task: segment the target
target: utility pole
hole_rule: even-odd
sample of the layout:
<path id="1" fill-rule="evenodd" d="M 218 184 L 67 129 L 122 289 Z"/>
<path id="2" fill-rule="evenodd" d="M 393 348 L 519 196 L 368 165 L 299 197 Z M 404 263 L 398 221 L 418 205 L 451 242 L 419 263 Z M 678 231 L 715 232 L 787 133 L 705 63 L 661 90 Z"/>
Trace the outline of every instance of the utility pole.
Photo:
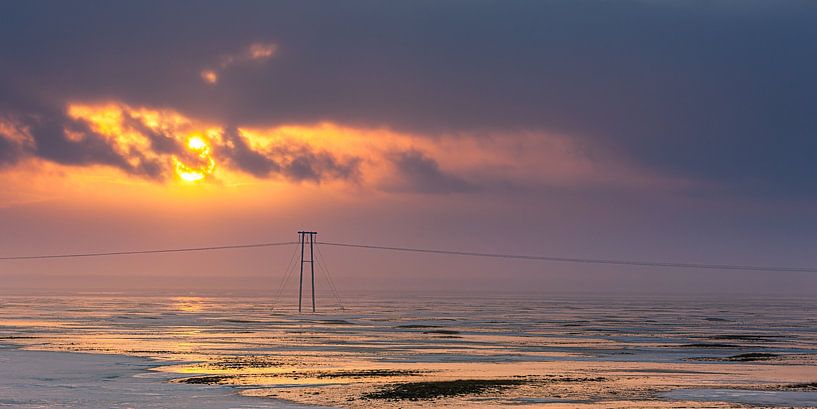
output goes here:
<path id="1" fill-rule="evenodd" d="M 300 274 L 299 287 L 299 312 L 302 312 L 303 279 L 304 267 L 304 263 L 309 263 L 311 272 L 311 283 L 312 289 L 311 293 L 312 299 L 312 312 L 316 312 L 315 299 L 314 255 L 314 243 L 317 232 L 309 231 L 299 231 L 299 241 L 301 249 Z M 309 244 L 309 260 L 305 259 L 305 250 L 307 239 Z"/>

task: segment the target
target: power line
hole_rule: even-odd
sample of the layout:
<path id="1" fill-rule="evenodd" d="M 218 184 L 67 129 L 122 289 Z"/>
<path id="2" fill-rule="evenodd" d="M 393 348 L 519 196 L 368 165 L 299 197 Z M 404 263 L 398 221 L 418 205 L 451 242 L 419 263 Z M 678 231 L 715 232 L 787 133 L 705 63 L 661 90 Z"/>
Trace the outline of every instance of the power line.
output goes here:
<path id="1" fill-rule="evenodd" d="M 292 241 L 284 242 L 253 243 L 247 244 L 227 245 L 200 247 L 176 248 L 141 250 L 135 250 L 108 252 L 81 253 L 65 254 L 32 255 L 24 256 L 10 256 L 0 257 L 0 260 L 23 260 L 46 259 L 75 258 L 132 255 L 169 253 L 188 252 L 213 251 L 224 250 L 269 247 L 296 244 L 297 242 Z"/>
<path id="2" fill-rule="evenodd" d="M 294 269 L 295 265 L 294 263 L 295 257 L 298 251 L 298 246 L 294 246 L 293 251 L 289 263 L 283 276 L 279 286 L 273 298 L 273 309 L 275 306 L 276 301 L 280 299 L 282 293 L 286 285 L 289 281 L 291 275 L 296 270 Z"/>
<path id="3" fill-rule="evenodd" d="M 749 265 L 711 264 L 668 262 L 659 262 L 624 260 L 599 259 L 587 258 L 575 258 L 548 256 L 474 252 L 402 247 L 384 246 L 331 242 L 321 242 L 316 243 L 323 245 L 340 247 L 395 251 L 447 255 L 527 260 L 572 263 L 617 265 L 697 269 L 732 270 L 775 272 L 810 272 L 817 273 L 817 268 L 806 267 L 753 266 Z"/>
<path id="4" fill-rule="evenodd" d="M 315 249 L 317 250 L 318 258 L 316 259 L 320 261 L 317 264 L 320 271 L 323 271 L 327 279 L 328 284 L 331 291 L 336 299 L 339 306 L 341 310 L 345 309 L 343 306 L 339 293 L 332 279 L 327 266 L 325 258 L 320 250 L 320 246 L 315 245 Z"/>
<path id="5" fill-rule="evenodd" d="M 315 244 L 320 244 L 328 246 L 432 254 L 495 258 L 553 262 L 654 267 L 693 269 L 729 270 L 775 272 L 804 272 L 817 273 L 817 267 L 794 267 L 718 264 L 687 263 L 675 262 L 660 262 L 586 258 L 575 258 L 539 255 L 526 255 L 433 249 L 371 245 L 349 243 L 316 241 Z M 285 242 L 274 242 L 198 247 L 157 249 L 63 254 L 30 255 L 24 256 L 0 256 L 0 261 L 75 258 L 153 254 L 212 251 L 269 247 L 299 244 L 293 240 Z"/>

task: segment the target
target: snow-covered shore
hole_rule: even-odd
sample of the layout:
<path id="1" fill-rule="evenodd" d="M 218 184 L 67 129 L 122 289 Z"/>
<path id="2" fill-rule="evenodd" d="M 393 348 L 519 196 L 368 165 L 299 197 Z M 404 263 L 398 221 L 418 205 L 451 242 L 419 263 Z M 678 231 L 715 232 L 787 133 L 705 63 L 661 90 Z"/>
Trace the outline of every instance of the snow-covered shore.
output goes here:
<path id="1" fill-rule="evenodd" d="M 29 408 L 256 408 L 284 408 L 301 406 L 281 401 L 239 396 L 235 389 L 225 387 L 168 383 L 169 374 L 148 370 L 157 365 L 155 361 L 130 356 L 22 350 L 14 347 L 0 346 L 0 407 Z"/>

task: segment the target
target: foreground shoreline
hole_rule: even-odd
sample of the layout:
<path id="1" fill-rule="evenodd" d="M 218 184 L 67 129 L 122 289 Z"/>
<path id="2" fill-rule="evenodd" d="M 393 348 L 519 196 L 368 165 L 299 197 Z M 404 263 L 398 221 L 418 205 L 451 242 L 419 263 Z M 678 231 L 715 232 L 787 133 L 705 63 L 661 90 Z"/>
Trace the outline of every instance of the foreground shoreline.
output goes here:
<path id="1" fill-rule="evenodd" d="M 555 408 L 637 408 L 782 406 L 817 407 L 817 331 L 809 313 L 817 304 L 794 300 L 769 301 L 763 313 L 756 312 L 756 303 L 738 300 L 494 299 L 398 300 L 373 298 L 361 299 L 347 310 L 298 315 L 276 307 L 264 298 L 78 296 L 74 297 L 7 297 L 0 305 L 0 341 L 17 346 L 0 349 L 0 360 L 12 362 L 1 370 L 2 405 L 30 407 L 231 407 L 256 408 L 309 406 L 354 408 L 451 406 L 492 407 L 507 405 Z"/>
<path id="2" fill-rule="evenodd" d="M 77 407 L 90 408 L 214 408 L 243 408 L 247 409 L 278 408 L 319 408 L 324 406 L 305 404 L 274 398 L 264 394 L 240 394 L 243 388 L 218 384 L 173 382 L 179 379 L 178 373 L 161 369 L 191 363 L 166 362 L 150 358 L 118 354 L 70 352 L 25 349 L 9 344 L 0 344 L 0 407 L 43 408 Z M 659 395 L 662 400 L 641 401 L 641 407 L 669 408 L 696 402 L 704 407 L 720 407 L 725 408 L 750 406 L 763 407 L 813 407 L 817 399 L 817 392 L 784 392 L 715 388 L 711 389 L 676 389 Z M 538 399 L 527 399 L 516 404 L 525 406 L 574 407 L 605 404 L 609 406 L 611 402 L 598 402 Z"/>

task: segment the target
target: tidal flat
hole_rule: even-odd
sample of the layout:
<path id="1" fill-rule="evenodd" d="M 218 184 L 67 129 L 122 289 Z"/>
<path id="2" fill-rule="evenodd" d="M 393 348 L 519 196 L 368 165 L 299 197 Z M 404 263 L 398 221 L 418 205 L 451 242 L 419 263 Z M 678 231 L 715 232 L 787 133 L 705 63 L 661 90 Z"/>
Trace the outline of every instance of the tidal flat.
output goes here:
<path id="1" fill-rule="evenodd" d="M 0 349 L 0 357 L 49 351 L 78 357 L 105 356 L 107 361 L 142 359 L 151 364 L 132 368 L 119 378 L 152 379 L 156 384 L 144 385 L 145 392 L 181 396 L 197 388 L 254 407 L 320 406 L 325 407 L 428 407 L 451 405 L 474 407 L 506 406 L 615 408 L 648 407 L 817 407 L 817 334 L 816 301 L 802 299 L 542 296 L 416 297 L 361 296 L 341 309 L 325 305 L 316 314 L 293 311 L 292 302 L 255 297 L 82 295 L 51 297 L 7 296 L 0 298 L 0 343 L 10 347 Z M 124 407 L 139 400 L 126 392 L 118 405 L 115 391 L 99 398 L 100 405 L 93 405 L 93 388 L 89 389 L 87 407 Z M 34 375 L 42 388 L 48 388 L 49 370 L 46 364 Z M 19 384 L 0 384 L 5 395 L 24 397 Z M 87 384 L 110 385 L 104 376 L 88 375 Z M 48 395 L 47 406 L 61 406 L 58 395 Z"/>

